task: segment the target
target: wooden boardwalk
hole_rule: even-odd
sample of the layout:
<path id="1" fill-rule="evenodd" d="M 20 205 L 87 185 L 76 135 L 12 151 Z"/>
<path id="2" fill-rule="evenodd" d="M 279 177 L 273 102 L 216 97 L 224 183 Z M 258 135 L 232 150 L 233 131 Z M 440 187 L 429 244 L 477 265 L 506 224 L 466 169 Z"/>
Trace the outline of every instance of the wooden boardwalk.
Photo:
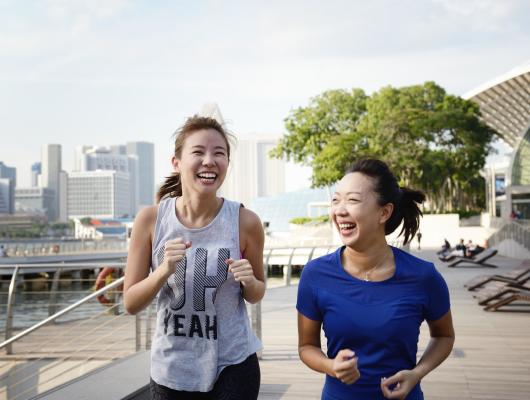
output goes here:
<path id="1" fill-rule="evenodd" d="M 492 260 L 499 265 L 500 269 L 460 268 L 450 269 L 436 259 L 433 251 L 422 251 L 419 256 L 434 261 L 448 283 L 451 293 L 452 309 L 457 337 L 454 352 L 444 364 L 424 379 L 422 386 L 426 399 L 440 400 L 461 399 L 521 400 L 530 398 L 530 307 L 518 308 L 518 312 L 485 312 L 462 284 L 477 274 L 488 273 L 501 273 L 517 265 L 518 261 L 497 256 Z M 0 357 L 0 399 L 13 398 L 13 394 L 29 389 L 29 382 L 44 381 L 42 373 L 44 366 L 50 376 L 57 375 L 51 367 L 55 356 L 67 357 L 61 368 L 71 368 L 71 375 L 76 376 L 116 359 L 134 352 L 135 318 L 130 316 L 117 318 L 107 314 L 78 326 L 69 323 L 50 325 L 14 344 L 15 355 Z M 262 379 L 260 399 L 319 399 L 324 376 L 310 370 L 299 361 L 297 351 L 297 334 L 295 305 L 297 286 L 269 288 L 262 304 L 263 350 L 261 363 Z M 419 344 L 420 355 L 428 340 L 428 330 L 425 324 L 422 328 Z M 16 382 L 22 379 L 28 379 L 15 390 L 7 390 L 7 381 Z M 25 361 L 38 359 L 32 366 L 24 369 Z M 101 339 L 99 343 L 91 343 L 94 337 Z M 146 384 L 148 381 L 148 368 L 146 367 Z M 47 384 L 40 389 L 50 388 Z"/>
<path id="2" fill-rule="evenodd" d="M 423 251 L 417 255 L 434 262 L 447 281 L 451 294 L 452 310 L 456 334 L 456 341 L 453 353 L 442 365 L 423 380 L 422 387 L 426 399 L 432 400 L 479 399 L 504 400 L 526 400 L 530 398 L 530 307 L 518 308 L 518 312 L 484 312 L 470 293 L 463 286 L 466 281 L 479 274 L 501 273 L 517 265 L 519 261 L 496 256 L 493 260 L 500 268 L 494 270 L 482 268 L 447 268 L 444 263 L 437 260 L 433 251 Z M 324 376 L 310 370 L 298 360 L 297 350 L 296 305 L 296 287 L 270 289 L 263 303 L 263 334 L 264 350 L 261 364 L 262 374 L 262 387 L 260 399 L 319 399 Z M 425 348 L 429 338 L 428 329 L 425 323 L 420 331 L 419 354 Z"/>

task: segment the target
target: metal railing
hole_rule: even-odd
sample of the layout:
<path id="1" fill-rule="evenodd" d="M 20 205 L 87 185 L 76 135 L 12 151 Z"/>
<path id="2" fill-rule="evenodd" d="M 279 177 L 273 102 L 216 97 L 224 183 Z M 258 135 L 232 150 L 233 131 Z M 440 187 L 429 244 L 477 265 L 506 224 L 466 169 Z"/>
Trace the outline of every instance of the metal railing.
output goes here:
<path id="1" fill-rule="evenodd" d="M 492 235 L 488 240 L 488 245 L 491 247 L 497 247 L 505 240 L 512 240 L 518 243 L 528 250 L 530 250 L 530 227 L 517 221 L 504 220 L 499 230 Z"/>
<path id="2" fill-rule="evenodd" d="M 0 345 L 0 350 L 4 349 L 5 355 L 0 357 L 0 363 L 9 364 L 13 367 L 0 378 L 7 382 L 0 389 L 0 399 L 4 390 L 12 399 L 25 399 L 72 379 L 113 360 L 143 349 L 150 350 L 155 314 L 153 310 L 154 302 L 142 312 L 132 316 L 121 310 L 121 287 L 124 278 L 119 276 L 101 289 L 94 290 L 91 285 L 95 278 L 96 272 L 102 265 L 113 267 L 122 274 L 125 265 L 121 263 L 113 264 L 91 264 L 44 264 L 1 266 L 12 270 L 6 305 L 5 340 Z M 14 322 L 16 315 L 16 296 L 20 295 L 23 275 L 25 282 L 29 281 L 23 272 L 38 267 L 49 271 L 51 266 L 56 270 L 46 281 L 50 289 L 39 292 L 49 300 L 43 303 L 47 313 L 46 317 L 29 327 L 16 331 Z M 325 245 L 309 247 L 282 247 L 266 248 L 263 255 L 265 277 L 277 267 L 283 275 L 283 283 L 286 287 L 293 283 L 293 271 L 295 267 L 301 267 L 313 259 L 333 251 L 336 246 Z M 94 270 L 94 275 L 87 279 L 91 287 L 84 286 L 88 294 L 65 304 L 58 301 L 64 286 L 75 281 L 78 271 Z M 261 302 L 249 306 L 251 325 L 257 336 L 262 340 L 262 319 Z M 111 293 L 112 302 L 104 306 L 96 302 L 99 297 Z M 95 307 L 90 308 L 88 312 L 71 317 L 76 311 L 95 303 Z M 33 386 L 27 387 L 29 381 L 36 381 Z M 64 319 L 68 314 L 71 319 Z"/>
<path id="3" fill-rule="evenodd" d="M 5 340 L 0 345 L 5 355 L 0 355 L 0 366 L 4 372 L 0 378 L 0 398 L 19 399 L 26 399 L 84 374 L 116 359 L 122 358 L 143 348 L 142 340 L 145 336 L 145 347 L 150 348 L 151 324 L 151 307 L 134 316 L 124 313 L 121 308 L 121 289 L 124 278 L 119 277 L 98 290 L 91 287 L 95 277 L 72 279 L 72 274 L 81 271 L 99 269 L 102 264 L 55 265 L 56 271 L 46 282 L 50 290 L 39 290 L 34 293 L 49 300 L 40 305 L 49 316 L 23 330 L 15 331 L 13 321 L 17 315 L 15 298 L 24 291 L 23 285 L 32 280 L 23 270 L 34 271 L 37 266 L 49 271 L 51 265 L 11 265 L 13 271 L 7 296 Z M 76 291 L 83 297 L 71 300 L 69 305 L 56 301 L 64 293 L 76 292 L 71 290 L 63 290 L 65 286 L 69 289 L 80 281 L 86 281 L 82 290 Z M 103 265 L 112 267 L 119 271 L 123 270 L 124 264 L 107 264 Z M 100 296 L 105 296 L 112 301 L 102 305 L 97 301 Z M 144 318 L 146 327 L 142 328 Z"/>
<path id="4" fill-rule="evenodd" d="M 107 239 L 103 240 L 61 240 L 29 241 L 7 242 L 3 243 L 4 249 L 8 257 L 25 257 L 64 254 L 79 254 L 93 252 L 100 252 L 123 251 L 127 251 L 127 240 L 122 240 Z"/>

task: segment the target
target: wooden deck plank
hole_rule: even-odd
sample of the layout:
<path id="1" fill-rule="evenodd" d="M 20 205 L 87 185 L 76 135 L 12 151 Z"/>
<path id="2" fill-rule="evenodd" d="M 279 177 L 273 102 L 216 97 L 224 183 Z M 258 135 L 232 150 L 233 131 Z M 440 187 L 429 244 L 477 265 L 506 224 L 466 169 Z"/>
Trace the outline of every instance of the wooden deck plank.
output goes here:
<path id="1" fill-rule="evenodd" d="M 486 273 L 502 273 L 517 265 L 518 261 L 496 256 L 492 261 L 500 265 L 495 271 L 472 268 L 449 268 L 435 259 L 434 252 L 424 251 L 420 255 L 435 262 L 439 270 L 444 276 L 450 288 L 454 322 L 457 337 L 453 354 L 437 369 L 423 380 L 422 386 L 426 399 L 442 400 L 465 399 L 496 399 L 521 400 L 530 398 L 530 307 L 520 309 L 529 311 L 505 312 L 484 312 L 463 284 L 475 275 Z M 309 369 L 299 361 L 297 352 L 296 301 L 296 286 L 269 289 L 262 304 L 263 350 L 261 363 L 262 379 L 260 399 L 319 399 L 325 376 Z M 72 328 L 72 323 L 50 325 L 14 344 L 16 355 L 0 357 L 0 372 L 4 378 L 15 363 L 20 370 L 26 359 L 42 358 L 48 360 L 58 355 L 66 357 L 71 364 L 86 357 L 92 357 L 92 365 L 99 365 L 133 352 L 135 347 L 134 330 L 135 317 L 126 317 L 113 320 L 111 315 L 104 315 L 77 328 Z M 423 352 L 429 339 L 427 327 L 424 323 L 421 329 L 419 344 L 419 356 Z M 106 337 L 99 344 L 83 347 L 82 340 L 88 342 L 97 337 Z M 103 321 L 107 321 L 105 327 L 95 330 L 85 338 L 76 341 Z"/>

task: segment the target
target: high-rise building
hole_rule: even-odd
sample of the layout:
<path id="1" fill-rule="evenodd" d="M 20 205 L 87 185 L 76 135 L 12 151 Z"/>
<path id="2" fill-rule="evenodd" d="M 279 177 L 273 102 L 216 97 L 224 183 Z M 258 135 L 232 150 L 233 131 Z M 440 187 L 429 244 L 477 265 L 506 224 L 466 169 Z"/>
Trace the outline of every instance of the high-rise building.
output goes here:
<path id="1" fill-rule="evenodd" d="M 127 142 L 126 149 L 128 156 L 137 156 L 138 180 L 138 201 L 139 207 L 154 205 L 154 144 L 147 142 Z"/>
<path id="2" fill-rule="evenodd" d="M 41 187 L 23 187 L 15 189 L 15 207 L 17 213 L 37 213 L 46 215 L 50 220 L 50 212 L 54 205 L 55 194 L 53 190 Z"/>
<path id="3" fill-rule="evenodd" d="M 269 156 L 269 151 L 273 149 L 277 143 L 276 138 L 264 137 L 249 137 L 238 139 L 237 144 L 231 148 L 231 157 L 229 169 L 227 175 L 219 193 L 220 195 L 243 203 L 248 205 L 255 199 L 259 197 L 274 196 L 285 192 L 285 162 L 282 160 L 274 159 Z"/>
<path id="4" fill-rule="evenodd" d="M 36 187 L 40 186 L 39 183 L 39 177 L 41 174 L 41 162 L 35 162 L 35 163 L 31 165 L 31 175 L 30 179 L 31 187 Z"/>
<path id="5" fill-rule="evenodd" d="M 138 157 L 135 155 L 127 155 L 125 145 L 114 145 L 109 147 L 83 146 L 76 147 L 76 157 L 75 164 L 80 172 L 87 171 L 96 171 L 101 170 L 105 171 L 112 170 L 127 174 L 129 181 L 129 199 L 130 209 L 127 214 L 133 216 L 137 213 L 139 206 L 138 207 L 139 174 Z"/>
<path id="6" fill-rule="evenodd" d="M 129 177 L 129 173 L 112 170 L 98 170 L 94 171 L 82 171 L 72 172 L 68 174 L 68 188 L 67 207 L 69 219 L 86 217 L 103 218 L 117 218 L 126 216 L 130 216 L 130 198 Z"/>
<path id="7" fill-rule="evenodd" d="M 60 213 L 59 206 L 60 208 L 60 178 L 62 157 L 61 150 L 61 145 L 57 144 L 48 144 L 43 146 L 42 151 L 41 182 L 41 186 L 53 190 L 55 194 L 52 211 L 51 209 L 49 219 L 52 221 L 59 219 Z"/>
<path id="8" fill-rule="evenodd" d="M 15 210 L 15 198 L 16 176 L 16 168 L 13 167 L 9 167 L 2 162 L 0 162 L 0 213 L 7 213 L 12 214 Z"/>

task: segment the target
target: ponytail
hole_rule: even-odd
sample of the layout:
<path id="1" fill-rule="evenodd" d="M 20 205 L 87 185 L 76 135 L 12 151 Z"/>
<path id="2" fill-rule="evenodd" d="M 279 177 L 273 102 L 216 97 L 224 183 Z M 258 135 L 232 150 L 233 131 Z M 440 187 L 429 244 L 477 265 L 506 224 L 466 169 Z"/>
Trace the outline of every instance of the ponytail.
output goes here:
<path id="1" fill-rule="evenodd" d="M 375 180 L 373 190 L 378 196 L 378 204 L 381 206 L 390 203 L 394 204 L 394 209 L 390 217 L 385 224 L 385 235 L 392 233 L 403 223 L 402 229 L 398 236 L 404 235 L 404 244 L 409 243 L 415 235 L 418 230 L 421 216 L 423 215 L 418 205 L 424 202 L 426 197 L 423 192 L 404 187 L 400 188 L 394 175 L 389 168 L 387 164 L 382 161 L 377 159 L 367 158 L 358 161 L 345 172 L 348 173 L 359 172 Z"/>
<path id="2" fill-rule="evenodd" d="M 400 187 L 401 197 L 399 205 L 395 205 L 402 217 L 399 220 L 398 227 L 402 220 L 403 222 L 403 226 L 399 235 L 398 236 L 404 235 L 404 244 L 409 243 L 415 235 L 419 229 L 420 219 L 423 215 L 418 205 L 424 202 L 426 198 L 425 194 L 420 191 L 402 187 L 401 189 Z M 393 232 L 397 227 L 392 230 Z"/>
<path id="3" fill-rule="evenodd" d="M 177 197 L 182 195 L 182 188 L 180 180 L 180 174 L 174 172 L 170 177 L 166 177 L 165 181 L 158 191 L 156 196 L 157 204 L 163 199 L 168 196 L 171 197 Z"/>

